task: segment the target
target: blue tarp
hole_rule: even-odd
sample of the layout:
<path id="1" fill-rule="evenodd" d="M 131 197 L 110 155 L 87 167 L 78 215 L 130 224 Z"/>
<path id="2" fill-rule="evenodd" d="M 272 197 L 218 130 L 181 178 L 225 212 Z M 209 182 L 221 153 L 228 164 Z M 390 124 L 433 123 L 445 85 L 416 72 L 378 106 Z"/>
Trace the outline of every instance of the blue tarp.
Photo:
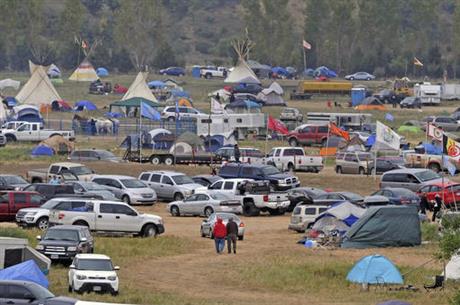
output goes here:
<path id="1" fill-rule="evenodd" d="M 11 280 L 30 281 L 38 284 L 48 289 L 49 284 L 48 280 L 41 270 L 33 260 L 27 260 L 25 262 L 11 266 L 0 271 L 0 280 Z"/>
<path id="2" fill-rule="evenodd" d="M 214 135 L 210 137 L 205 139 L 204 142 L 204 146 L 207 152 L 214 152 L 220 148 L 224 146 L 225 142 L 225 137 L 222 135 Z"/>
<path id="3" fill-rule="evenodd" d="M 172 96 L 177 97 L 183 97 L 190 98 L 190 94 L 188 92 L 177 89 L 176 90 L 175 88 L 170 90 Z"/>
<path id="4" fill-rule="evenodd" d="M 107 69 L 103 67 L 99 67 L 98 69 L 97 67 L 96 74 L 100 77 L 105 77 L 109 75 L 109 73 Z"/>
<path id="5" fill-rule="evenodd" d="M 324 66 L 321 66 L 314 70 L 314 76 L 317 77 L 323 76 L 329 78 L 333 78 L 337 77 L 337 73 L 329 68 Z"/>
<path id="6" fill-rule="evenodd" d="M 282 67 L 276 66 L 278 67 L 275 67 L 271 68 L 272 73 L 274 73 L 281 76 L 288 77 L 291 75 L 288 71 L 288 70 Z"/>
<path id="7" fill-rule="evenodd" d="M 93 102 L 86 100 L 82 100 L 75 103 L 75 105 L 74 110 L 78 112 L 81 111 L 85 110 L 92 111 L 97 110 L 97 108 Z"/>
<path id="8" fill-rule="evenodd" d="M 14 97 L 9 96 L 5 97 L 3 101 L 9 109 L 10 108 L 15 106 L 19 103 L 18 102 L 15 98 L 15 97 Z"/>
<path id="9" fill-rule="evenodd" d="M 401 275 L 399 271 L 389 259 L 384 256 L 378 255 L 370 255 L 365 257 L 363 257 L 360 261 L 359 260 L 347 275 L 347 280 L 351 282 L 365 284 L 403 284 L 403 280 Z"/>
<path id="10" fill-rule="evenodd" d="M 31 155 L 32 157 L 47 156 L 53 156 L 54 154 L 54 153 L 53 149 L 47 146 L 43 145 L 38 145 L 32 150 Z"/>
<path id="11" fill-rule="evenodd" d="M 163 81 L 153 80 L 155 81 L 151 81 L 148 83 L 148 87 L 151 89 L 162 89 L 166 87 L 166 85 Z"/>
<path id="12" fill-rule="evenodd" d="M 441 155 L 442 155 L 442 148 L 441 146 L 437 146 L 430 143 L 423 143 L 422 146 L 424 147 L 425 151 L 426 154 Z"/>

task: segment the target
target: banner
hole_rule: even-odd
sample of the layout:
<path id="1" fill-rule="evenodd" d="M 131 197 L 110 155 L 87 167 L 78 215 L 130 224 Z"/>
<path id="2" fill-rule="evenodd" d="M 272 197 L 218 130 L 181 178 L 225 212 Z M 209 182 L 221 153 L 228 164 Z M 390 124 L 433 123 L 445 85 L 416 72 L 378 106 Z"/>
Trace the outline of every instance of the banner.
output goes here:
<path id="1" fill-rule="evenodd" d="M 287 135 L 289 132 L 287 128 L 282 122 L 270 116 L 268 118 L 268 129 L 272 130 L 278 133 L 285 135 Z"/>
<path id="2" fill-rule="evenodd" d="M 348 132 L 339 128 L 335 123 L 331 122 L 330 121 L 329 126 L 330 133 L 343 138 L 348 141 L 350 140 L 350 136 Z"/>
<path id="3" fill-rule="evenodd" d="M 400 148 L 400 139 L 401 137 L 394 131 L 389 127 L 385 125 L 379 121 L 377 121 L 376 126 L 376 139 L 373 148 L 376 149 L 390 149 L 399 150 Z"/>
<path id="4" fill-rule="evenodd" d="M 443 147 L 443 154 L 453 158 L 457 158 L 460 157 L 460 143 L 452 139 L 445 135 L 443 135 L 443 141 L 442 139 Z"/>
<path id="5" fill-rule="evenodd" d="M 441 142 L 443 141 L 443 130 L 429 123 L 428 122 L 427 129 L 427 136 Z"/>

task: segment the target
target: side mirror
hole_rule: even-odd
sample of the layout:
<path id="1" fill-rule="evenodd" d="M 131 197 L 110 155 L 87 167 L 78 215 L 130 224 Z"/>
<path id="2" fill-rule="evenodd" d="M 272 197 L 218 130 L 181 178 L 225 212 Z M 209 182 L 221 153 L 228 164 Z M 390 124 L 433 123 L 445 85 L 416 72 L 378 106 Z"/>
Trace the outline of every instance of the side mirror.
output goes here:
<path id="1" fill-rule="evenodd" d="M 42 239 L 41 235 L 37 235 L 36 238 L 37 240 L 41 240 Z"/>
<path id="2" fill-rule="evenodd" d="M 86 236 L 85 238 L 84 236 L 82 239 L 81 237 L 81 242 L 86 242 L 87 240 Z"/>
<path id="3" fill-rule="evenodd" d="M 71 264 L 69 267 L 69 269 L 75 269 L 76 268 L 74 264 Z"/>
<path id="4" fill-rule="evenodd" d="M 114 268 L 112 269 L 116 270 L 120 270 L 120 267 L 118 266 L 114 266 Z"/>

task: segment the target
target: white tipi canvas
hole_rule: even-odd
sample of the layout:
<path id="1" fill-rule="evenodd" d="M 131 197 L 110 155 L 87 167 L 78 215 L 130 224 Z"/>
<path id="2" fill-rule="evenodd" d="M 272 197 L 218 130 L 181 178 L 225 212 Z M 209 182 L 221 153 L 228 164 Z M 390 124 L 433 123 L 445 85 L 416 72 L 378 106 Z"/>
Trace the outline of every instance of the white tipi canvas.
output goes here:
<path id="1" fill-rule="evenodd" d="M 50 105 L 53 101 L 62 99 L 51 82 L 46 73 L 45 67 L 41 66 L 36 66 L 30 78 L 17 95 L 16 98 L 20 104 L 24 104 L 37 105 L 45 104 Z"/>
<path id="2" fill-rule="evenodd" d="M 254 72 L 253 71 L 243 59 L 240 59 L 237 64 L 224 81 L 226 83 L 242 83 L 255 84 L 259 84 L 261 83 Z"/>
<path id="3" fill-rule="evenodd" d="M 148 86 L 146 81 L 148 76 L 148 72 L 139 72 L 131 85 L 128 90 L 123 97 L 122 100 L 126 100 L 135 97 L 140 97 L 144 98 L 153 102 L 157 102 L 156 98 Z"/>

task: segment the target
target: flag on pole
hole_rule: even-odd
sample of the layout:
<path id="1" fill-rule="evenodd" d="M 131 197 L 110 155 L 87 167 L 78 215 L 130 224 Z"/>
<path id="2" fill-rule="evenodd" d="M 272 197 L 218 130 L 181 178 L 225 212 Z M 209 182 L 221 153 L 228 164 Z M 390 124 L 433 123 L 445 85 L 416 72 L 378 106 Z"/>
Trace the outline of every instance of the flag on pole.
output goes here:
<path id="1" fill-rule="evenodd" d="M 338 127 L 335 123 L 331 122 L 329 124 L 329 129 L 330 133 L 343 138 L 348 141 L 350 140 L 350 136 L 348 132 Z"/>
<path id="2" fill-rule="evenodd" d="M 302 44 L 304 49 L 310 50 L 311 48 L 311 44 L 304 40 L 303 39 Z"/>
<path id="3" fill-rule="evenodd" d="M 87 49 L 88 47 L 88 45 L 86 41 L 84 40 L 81 41 L 81 46 L 83 49 Z"/>
<path id="4" fill-rule="evenodd" d="M 140 108 L 141 108 L 140 112 L 141 116 L 142 116 L 154 121 L 159 121 L 161 120 L 161 116 L 159 112 L 155 109 L 146 103 L 145 102 L 141 102 Z"/>
<path id="5" fill-rule="evenodd" d="M 455 165 L 450 162 L 450 160 L 449 156 L 443 156 L 443 167 L 446 168 L 451 176 L 455 176 L 457 170 Z"/>
<path id="6" fill-rule="evenodd" d="M 439 128 L 432 124 L 428 123 L 427 126 L 427 136 L 441 142 L 443 141 L 443 130 Z"/>
<path id="7" fill-rule="evenodd" d="M 414 58 L 414 65 L 418 66 L 423 67 L 423 64 L 420 60 L 415 57 Z"/>
<path id="8" fill-rule="evenodd" d="M 389 127 L 385 125 L 379 121 L 377 121 L 376 126 L 376 137 L 375 142 L 373 148 L 376 149 L 390 149 L 399 150 L 400 146 L 400 141 L 401 137 L 394 131 Z"/>
<path id="9" fill-rule="evenodd" d="M 460 155 L 460 143 L 450 138 L 444 134 L 443 135 L 443 142 L 442 140 L 443 146 L 443 153 L 448 156 L 454 158 L 458 158 Z"/>
<path id="10" fill-rule="evenodd" d="M 278 120 L 273 118 L 274 117 L 269 116 L 267 125 L 268 129 L 269 129 L 284 135 L 287 135 L 289 132 L 287 128 L 282 122 Z"/>

